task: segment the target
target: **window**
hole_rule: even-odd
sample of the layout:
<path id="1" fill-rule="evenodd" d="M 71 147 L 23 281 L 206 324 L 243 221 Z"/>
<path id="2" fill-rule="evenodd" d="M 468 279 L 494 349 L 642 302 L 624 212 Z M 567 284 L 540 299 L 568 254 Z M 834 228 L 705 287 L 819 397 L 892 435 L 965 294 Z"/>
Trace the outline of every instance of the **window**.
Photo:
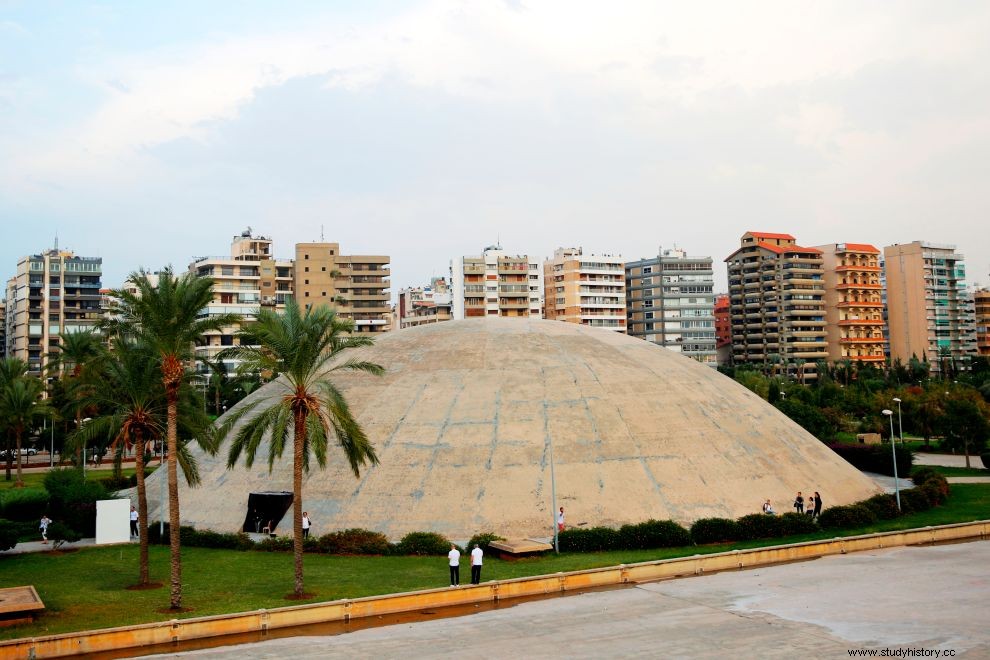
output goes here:
<path id="1" fill-rule="evenodd" d="M 231 335 L 220 335 L 220 345 L 225 346 L 231 346 L 235 343 L 233 341 L 234 337 Z"/>
<path id="2" fill-rule="evenodd" d="M 327 294 L 326 291 L 323 291 L 322 294 L 323 297 L 326 297 Z"/>
<path id="3" fill-rule="evenodd" d="M 309 255 L 308 254 L 304 254 L 304 259 L 307 260 L 309 259 Z"/>
<path id="4" fill-rule="evenodd" d="M 304 293 L 304 297 L 309 297 L 309 293 L 308 291 Z M 307 310 L 309 306 L 307 304 Z"/>
<path id="5" fill-rule="evenodd" d="M 304 272 L 309 272 L 309 267 L 307 266 L 305 267 L 304 268 Z"/>
<path id="6" fill-rule="evenodd" d="M 652 269 L 652 267 L 644 267 L 642 273 L 645 274 L 649 274 L 653 272 Z"/>
<path id="7" fill-rule="evenodd" d="M 304 284 L 307 285 L 309 285 L 309 281 L 307 278 L 305 281 L 304 279 Z"/>
<path id="8" fill-rule="evenodd" d="M 321 271 L 325 272 L 326 271 L 326 267 L 324 265 L 322 268 L 321 266 Z"/>

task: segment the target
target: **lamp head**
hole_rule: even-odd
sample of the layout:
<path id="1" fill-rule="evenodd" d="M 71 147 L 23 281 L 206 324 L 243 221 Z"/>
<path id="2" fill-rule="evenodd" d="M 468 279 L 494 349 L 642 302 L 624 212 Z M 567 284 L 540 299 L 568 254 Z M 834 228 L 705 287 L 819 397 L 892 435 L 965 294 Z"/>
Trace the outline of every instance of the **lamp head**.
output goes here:
<path id="1" fill-rule="evenodd" d="M 901 400 L 902 399 L 894 397 L 893 400 L 894 402 L 901 403 Z"/>
<path id="2" fill-rule="evenodd" d="M 892 411 L 888 409 L 884 409 L 883 411 L 882 409 L 882 414 L 888 416 L 892 415 Z"/>

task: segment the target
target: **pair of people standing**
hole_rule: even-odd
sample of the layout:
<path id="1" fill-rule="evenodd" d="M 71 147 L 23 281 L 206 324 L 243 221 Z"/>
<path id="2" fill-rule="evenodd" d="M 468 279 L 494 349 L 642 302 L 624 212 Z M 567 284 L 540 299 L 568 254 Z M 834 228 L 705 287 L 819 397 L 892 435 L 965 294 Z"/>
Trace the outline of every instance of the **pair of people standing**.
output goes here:
<path id="1" fill-rule="evenodd" d="M 471 584 L 480 584 L 481 573 L 483 562 L 483 553 L 478 544 L 475 544 L 470 554 L 471 558 Z M 451 544 L 450 550 L 448 554 L 448 561 L 450 573 L 450 587 L 459 586 L 459 568 L 460 552 L 455 544 Z"/>

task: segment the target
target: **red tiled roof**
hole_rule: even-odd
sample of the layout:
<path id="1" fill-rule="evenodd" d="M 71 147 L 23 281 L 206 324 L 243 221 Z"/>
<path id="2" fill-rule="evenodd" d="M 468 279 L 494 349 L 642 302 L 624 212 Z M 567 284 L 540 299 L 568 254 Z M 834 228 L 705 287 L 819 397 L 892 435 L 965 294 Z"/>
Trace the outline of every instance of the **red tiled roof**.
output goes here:
<path id="1" fill-rule="evenodd" d="M 778 233 L 771 233 L 751 231 L 747 233 L 757 238 L 768 239 L 773 239 L 796 240 L 794 236 L 788 234 Z"/>
<path id="2" fill-rule="evenodd" d="M 851 251 L 874 253 L 879 254 L 880 252 L 878 248 L 869 244 L 845 243 L 845 249 Z"/>

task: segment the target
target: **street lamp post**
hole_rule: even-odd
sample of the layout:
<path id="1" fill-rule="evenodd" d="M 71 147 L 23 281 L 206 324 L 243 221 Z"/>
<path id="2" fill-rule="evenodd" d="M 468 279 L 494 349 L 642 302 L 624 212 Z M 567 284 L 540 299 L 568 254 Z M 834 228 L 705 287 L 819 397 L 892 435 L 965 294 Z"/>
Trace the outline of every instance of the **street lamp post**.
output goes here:
<path id="1" fill-rule="evenodd" d="M 898 411 L 898 432 L 899 440 L 903 447 L 903 435 L 902 416 L 901 399 L 896 397 L 892 400 L 897 403 Z"/>
<path id="2" fill-rule="evenodd" d="M 548 439 L 549 445 L 549 453 L 551 476 L 552 512 L 551 510 L 553 529 L 553 542 L 555 553 L 559 554 L 558 534 L 559 526 L 557 523 L 557 507 L 555 485 L 554 460 L 553 457 L 553 446 L 552 439 Z"/>
<path id="3" fill-rule="evenodd" d="M 896 458 L 896 449 L 894 440 L 892 411 L 888 409 L 885 409 L 881 412 L 889 418 L 890 428 L 890 438 L 892 450 L 892 454 L 894 478 L 895 494 L 898 510 L 901 511 L 901 505 L 899 493 L 899 488 Z"/>

